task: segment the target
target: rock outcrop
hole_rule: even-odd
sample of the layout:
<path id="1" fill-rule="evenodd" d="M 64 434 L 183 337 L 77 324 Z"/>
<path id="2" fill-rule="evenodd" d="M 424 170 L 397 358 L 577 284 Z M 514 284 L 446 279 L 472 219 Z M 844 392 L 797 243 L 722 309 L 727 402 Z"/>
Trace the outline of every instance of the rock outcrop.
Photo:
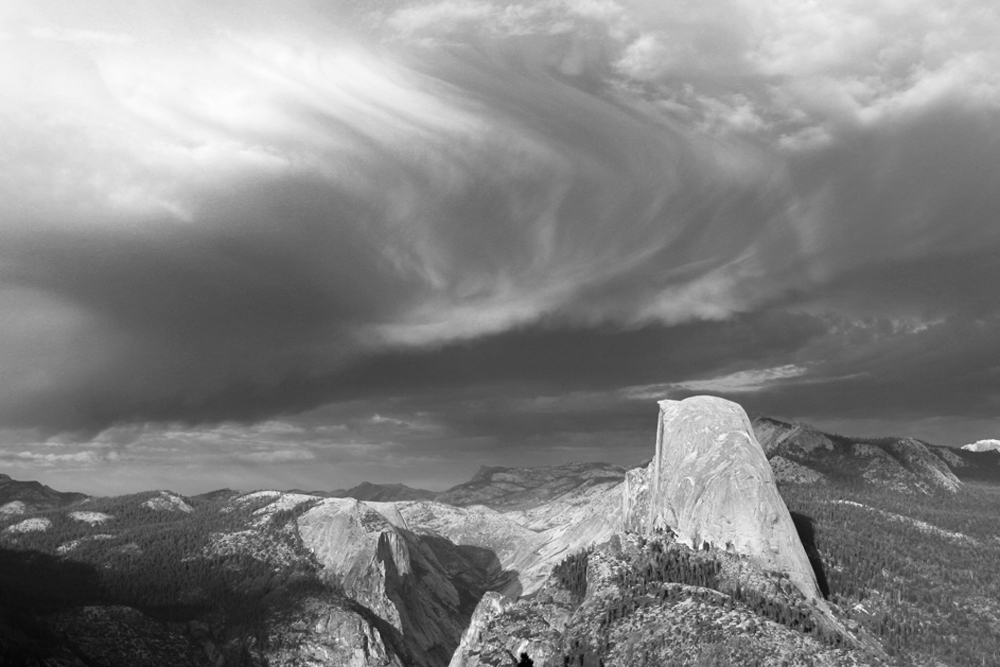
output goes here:
<path id="1" fill-rule="evenodd" d="M 922 442 L 913 438 L 902 438 L 892 441 L 888 446 L 889 451 L 909 470 L 934 488 L 955 492 L 961 488 L 962 484 L 942 458 L 933 454 L 927 446 Z"/>
<path id="2" fill-rule="evenodd" d="M 358 604 L 366 619 L 380 634 L 387 646 L 393 645 L 402 664 L 430 666 L 447 664 L 459 641 L 489 576 L 488 568 L 477 559 L 486 549 L 470 554 L 454 543 L 426 531 L 419 535 L 410 530 L 407 518 L 401 512 L 409 503 L 366 503 L 351 499 L 330 498 L 322 501 L 303 514 L 296 522 L 303 544 L 323 567 L 322 575 L 333 587 Z"/>
<path id="3" fill-rule="evenodd" d="M 649 523 L 649 490 L 650 472 L 648 467 L 629 470 L 622 485 L 622 530 L 642 534 L 647 534 Z"/>
<path id="4" fill-rule="evenodd" d="M 400 612 L 390 598 L 392 578 L 409 574 L 411 570 L 409 550 L 402 536 L 384 516 L 358 501 L 351 499 L 328 499 L 309 510 L 298 521 L 299 532 L 304 544 L 324 567 L 324 573 L 333 585 L 374 613 L 378 617 L 401 632 Z"/>
<path id="5" fill-rule="evenodd" d="M 679 401 L 661 400 L 655 454 L 649 468 L 648 512 L 644 528 L 647 533 L 669 529 L 675 532 L 680 540 L 698 549 L 706 545 L 747 555 L 762 568 L 786 573 L 794 585 L 809 599 L 820 596 L 816 578 L 790 515 L 778 492 L 770 466 L 745 412 L 738 404 L 716 397 L 698 396 Z M 629 525 L 642 520 L 637 514 L 646 511 L 640 506 L 627 509 L 622 523 Z"/>
<path id="6" fill-rule="evenodd" d="M 301 665 L 341 667 L 402 667 L 403 663 L 386 642 L 380 631 L 370 622 L 357 613 L 349 610 L 334 601 L 317 597 L 303 600 L 292 610 L 268 619 L 267 628 L 268 635 L 266 659 L 268 667 L 297 667 Z"/>
<path id="7" fill-rule="evenodd" d="M 485 595 L 478 605 L 460 645 L 449 663 L 449 667 L 486 667 L 515 665 L 519 656 L 524 653 L 531 658 L 534 667 L 563 667 L 562 632 L 571 610 L 552 605 L 551 600 L 539 601 L 513 600 L 493 591 Z"/>
<path id="8" fill-rule="evenodd" d="M 807 424 L 797 422 L 790 424 L 766 417 L 760 416 L 752 420 L 752 426 L 755 436 L 768 458 L 778 455 L 806 455 L 831 451 L 835 448 L 830 437 Z"/>
<path id="9" fill-rule="evenodd" d="M 770 463 L 776 481 L 797 484 L 809 484 L 825 481 L 824 476 L 816 471 L 806 466 L 801 465 L 782 456 L 778 455 L 771 458 Z"/>

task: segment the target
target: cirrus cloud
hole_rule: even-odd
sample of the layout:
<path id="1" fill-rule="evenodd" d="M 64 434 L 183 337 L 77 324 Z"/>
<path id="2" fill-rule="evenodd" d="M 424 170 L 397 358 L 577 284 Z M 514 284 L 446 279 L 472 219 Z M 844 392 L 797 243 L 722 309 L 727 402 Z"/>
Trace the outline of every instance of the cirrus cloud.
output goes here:
<path id="1" fill-rule="evenodd" d="M 469 373 L 465 386 L 522 405 L 541 394 L 600 395 L 623 414 L 618 433 L 632 427 L 621 391 L 629 387 L 738 391 L 770 409 L 807 417 L 842 410 L 864 417 L 856 384 L 866 367 L 890 394 L 922 415 L 981 414 L 996 394 L 969 368 L 994 350 L 975 332 L 992 326 L 999 305 L 989 289 L 1000 248 L 995 179 L 1000 170 L 1000 14 L 988 3 L 933 2 L 917 10 L 892 2 L 654 2 L 642 0 L 479 1 L 352 3 L 145 4 L 120 13 L 95 0 L 82 13 L 66 2 L 8 3 L 0 49 L 0 133 L 9 138 L 0 149 L 0 313 L 0 419 L 5 425 L 92 436 L 114 425 L 251 423 L 369 397 L 372 385 L 421 412 L 420 387 L 440 389 Z M 932 366 L 957 398 L 985 392 L 981 399 L 935 401 L 900 389 Z M 649 371 L 627 347 L 644 336 L 678 345 L 665 368 Z M 434 412 L 457 441 L 502 436 L 502 428 Z M 879 334 L 859 348 L 849 341 L 879 328 L 859 323 L 872 316 L 935 324 L 927 330 Z M 589 372 L 560 348 L 614 360 Z M 430 368 L 416 380 L 387 366 Z M 361 413 L 382 414 L 380 406 L 364 402 Z M 794 396 L 790 388 L 806 381 L 810 392 Z M 261 457 L 294 450 L 274 444 Z"/>

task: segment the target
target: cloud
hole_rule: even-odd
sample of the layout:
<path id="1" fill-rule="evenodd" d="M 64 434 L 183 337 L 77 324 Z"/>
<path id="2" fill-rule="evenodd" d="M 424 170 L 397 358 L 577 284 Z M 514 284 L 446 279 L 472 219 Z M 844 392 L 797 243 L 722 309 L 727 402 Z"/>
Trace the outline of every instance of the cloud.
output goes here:
<path id="1" fill-rule="evenodd" d="M 699 380 L 693 380 L 669 384 L 648 385 L 626 388 L 623 392 L 628 398 L 636 400 L 647 400 L 660 399 L 678 392 L 737 394 L 760 391 L 772 384 L 803 375 L 808 369 L 792 364 L 777 367 L 739 371 L 722 376 Z"/>
<path id="2" fill-rule="evenodd" d="M 975 322 L 991 331 L 998 304 L 986 285 L 1000 246 L 995 182 L 1000 83 L 996 9 L 973 4 L 960 12 L 944 1 L 917 11 L 892 3 L 694 2 L 594 1 L 508 3 L 447 0 L 365 7 L 258 4 L 218 9 L 198 3 L 79 14 L 60 4 L 17 3 L 0 46 L 0 132 L 13 139 L 1 149 L 0 362 L 8 379 L 0 390 L 0 421 L 8 425 L 93 435 L 115 425 L 207 425 L 182 446 L 246 436 L 214 432 L 212 424 L 275 420 L 340 401 L 363 401 L 339 423 L 389 411 L 366 403 L 378 391 L 422 411 L 412 392 L 434 388 L 427 406 L 469 390 L 484 400 L 503 397 L 513 419 L 528 398 L 557 392 L 602 397 L 620 433 L 638 417 L 617 392 L 626 386 L 751 393 L 758 404 L 803 414 L 865 411 L 857 383 L 879 371 L 887 389 L 925 375 L 921 358 L 953 381 L 952 396 L 984 390 L 983 400 L 933 400 L 919 392 L 890 392 L 925 411 L 983 413 L 993 396 L 973 365 L 993 351 Z M 430 430 L 486 440 L 510 433 L 500 421 L 475 410 L 467 420 L 449 411 Z M 845 342 L 879 328 L 856 323 L 876 314 L 938 324 L 921 331 L 876 334 L 858 350 Z M 516 437 L 569 431 L 565 414 L 531 412 Z M 412 414 L 400 412 L 393 437 L 353 442 L 421 442 Z M 786 390 L 797 382 L 811 383 L 801 397 Z M 947 345 L 944 331 L 965 337 Z"/>
<path id="3" fill-rule="evenodd" d="M 26 466 L 39 467 L 52 467 L 56 466 L 66 468 L 84 467 L 88 468 L 108 460 L 108 455 L 103 455 L 92 450 L 85 450 L 72 453 L 57 454 L 53 453 L 40 453 L 28 451 L 15 452 L 9 451 L 0 451 L 0 458 L 8 465 L 20 467 Z M 110 460 L 114 460 L 113 456 Z"/>
<path id="4" fill-rule="evenodd" d="M 276 463 L 292 461 L 298 461 L 316 459 L 315 454 L 307 450 L 293 449 L 253 452 L 240 455 L 240 458 L 256 463 Z"/>
<path id="5" fill-rule="evenodd" d="M 28 30 L 28 33 L 31 37 L 44 40 L 51 40 L 85 44 L 132 45 L 136 40 L 129 34 L 118 34 L 100 31 L 62 28 L 56 27 L 40 27 Z"/>

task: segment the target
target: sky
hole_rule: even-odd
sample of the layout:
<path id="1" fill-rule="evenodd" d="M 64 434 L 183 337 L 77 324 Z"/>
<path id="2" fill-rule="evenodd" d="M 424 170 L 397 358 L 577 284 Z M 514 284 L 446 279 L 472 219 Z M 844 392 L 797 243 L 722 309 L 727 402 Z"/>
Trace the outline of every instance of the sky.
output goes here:
<path id="1" fill-rule="evenodd" d="M 162 487 L 189 494 L 223 487 L 329 490 L 368 481 L 443 489 L 468 479 L 482 465 L 531 466 L 583 460 L 635 465 L 652 456 L 658 400 L 707 393 L 736 400 L 750 413 L 806 422 L 841 434 L 913 436 L 950 447 L 1000 435 L 1000 9 L 992 2 L 868 0 L 415 0 L 7 0 L 0 13 L 0 472 L 102 496 Z"/>

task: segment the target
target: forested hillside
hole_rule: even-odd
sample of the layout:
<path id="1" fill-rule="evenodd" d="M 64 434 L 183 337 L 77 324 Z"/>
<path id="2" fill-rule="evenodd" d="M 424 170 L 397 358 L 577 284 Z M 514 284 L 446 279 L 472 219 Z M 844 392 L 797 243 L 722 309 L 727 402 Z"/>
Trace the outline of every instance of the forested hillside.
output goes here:
<path id="1" fill-rule="evenodd" d="M 959 494 L 903 495 L 866 486 L 782 485 L 780 491 L 820 563 L 831 600 L 851 618 L 880 639 L 888 652 L 898 658 L 900 664 L 933 664 L 934 659 L 948 665 L 1000 665 L 1000 485 L 967 483 Z"/>
<path id="2" fill-rule="evenodd" d="M 957 491 L 881 486 L 868 479 L 828 474 L 823 483 L 778 484 L 834 616 L 812 605 L 780 574 L 757 571 L 743 558 L 718 547 L 695 551 L 673 540 L 669 531 L 651 538 L 626 533 L 564 558 L 540 592 L 502 608 L 482 629 L 483 658 L 507 665 L 510 637 L 532 637 L 527 646 L 536 666 L 687 665 L 829 665 L 882 664 L 957 667 L 1000 664 L 1000 486 L 984 481 L 985 458 L 992 453 L 957 456 L 978 470 Z M 292 664 L 307 641 L 295 627 L 316 622 L 347 642 L 373 642 L 355 625 L 366 611 L 339 589 L 303 543 L 296 519 L 322 501 L 314 496 L 265 492 L 246 494 L 229 491 L 186 497 L 160 491 L 110 498 L 72 499 L 69 504 L 23 509 L 0 516 L 0 664 L 232 666 Z M 574 499 L 579 495 L 579 474 L 561 482 L 552 472 L 527 472 L 519 480 L 518 494 L 547 496 L 561 484 Z M 476 577 L 444 539 L 427 535 L 421 543 L 457 577 Z M 404 651 L 399 636 L 382 625 L 385 659 Z M 461 547 L 471 563 L 488 555 L 484 550 Z M 263 655 L 287 656 L 286 662 L 261 663 Z M 878 644 L 884 656 L 865 648 L 867 640 Z M 462 598 L 466 610 L 476 601 Z"/>

